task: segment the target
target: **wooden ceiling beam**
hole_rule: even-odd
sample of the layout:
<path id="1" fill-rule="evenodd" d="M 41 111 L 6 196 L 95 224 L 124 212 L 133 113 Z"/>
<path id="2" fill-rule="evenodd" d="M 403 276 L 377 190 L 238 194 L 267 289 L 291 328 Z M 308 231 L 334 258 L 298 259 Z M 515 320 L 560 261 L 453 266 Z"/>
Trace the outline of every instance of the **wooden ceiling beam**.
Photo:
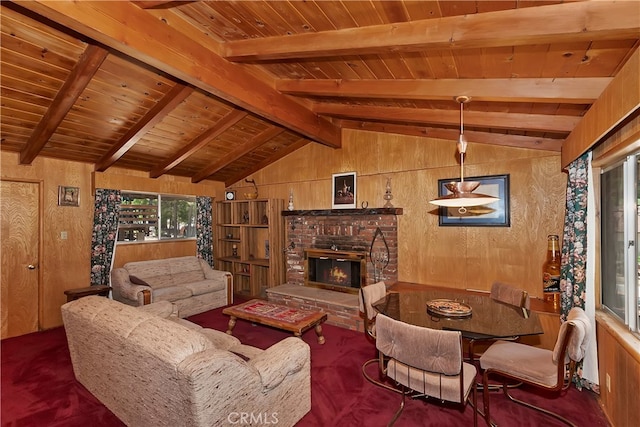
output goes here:
<path id="1" fill-rule="evenodd" d="M 283 93 L 299 96 L 402 99 L 439 100 L 451 100 L 460 95 L 469 96 L 475 101 L 498 102 L 517 102 L 589 104 L 594 102 L 611 81 L 612 77 L 591 77 L 587 78 L 534 78 L 486 79 L 432 79 L 410 80 L 333 80 L 329 79 L 281 80 L 276 81 L 276 89 Z"/>
<path id="2" fill-rule="evenodd" d="M 640 22 L 638 18 L 638 6 L 636 1 L 581 1 L 576 2 L 422 20 L 403 23 L 396 23 L 276 37 L 254 38 L 226 43 L 224 57 L 230 61 L 247 62 L 354 55 L 381 54 L 392 52 L 436 49 L 487 48 L 505 46 L 558 43 L 569 43 L 594 40 L 635 39 L 640 31 Z"/>
<path id="3" fill-rule="evenodd" d="M 196 173 L 192 178 L 192 183 L 197 183 L 203 180 L 217 172 L 233 162 L 239 159 L 278 135 L 285 131 L 284 129 L 279 127 L 272 127 L 257 135 L 247 142 L 239 146 L 226 155 L 221 158 L 216 162 Z"/>
<path id="4" fill-rule="evenodd" d="M 151 129 L 158 123 L 193 92 L 193 88 L 180 83 L 177 83 L 158 103 L 145 114 L 143 118 L 136 123 L 96 164 L 95 171 L 103 172 L 116 162 L 130 149 Z"/>
<path id="5" fill-rule="evenodd" d="M 188 145 L 184 147 L 176 154 L 154 169 L 149 174 L 151 178 L 156 178 L 169 171 L 187 158 L 208 144 L 213 139 L 220 135 L 248 115 L 248 113 L 242 110 L 233 109 L 220 120 L 215 125 L 200 135 Z"/>
<path id="6" fill-rule="evenodd" d="M 64 2 L 41 0 L 16 2 L 21 6 L 153 67 L 268 120 L 290 129 L 315 141 L 334 148 L 341 147 L 341 130 L 330 122 L 319 117 L 299 102 L 275 90 L 270 82 L 260 80 L 248 71 L 244 66 L 231 63 L 217 54 L 214 49 L 171 27 L 171 20 L 161 19 L 128 1 L 111 2 L 89 1 Z M 208 45 L 214 46 L 215 41 L 207 37 Z"/>
<path id="7" fill-rule="evenodd" d="M 446 110 L 360 105 L 335 104 L 331 103 L 317 103 L 314 108 L 315 113 L 336 117 L 369 120 L 391 121 L 415 123 L 427 125 L 431 124 L 460 125 L 460 110 Z M 582 118 L 577 116 L 568 116 L 478 111 L 464 110 L 464 124 L 470 126 L 488 128 L 510 129 L 566 133 L 570 133 Z"/>
<path id="8" fill-rule="evenodd" d="M 227 187 L 270 165 L 288 155 L 312 142 L 306 138 L 302 138 L 285 148 L 279 150 L 271 156 L 245 170 L 241 173 L 224 182 Z"/>
<path id="9" fill-rule="evenodd" d="M 188 1 L 182 0 L 156 0 L 158 1 L 150 0 L 136 0 L 131 2 L 144 9 L 153 8 L 168 8 L 176 6 L 181 4 L 192 3 L 200 0 L 192 0 Z"/>
<path id="10" fill-rule="evenodd" d="M 108 55 L 108 50 L 95 45 L 88 45 L 73 68 L 40 121 L 31 135 L 25 146 L 20 153 L 20 164 L 31 164 L 43 148 L 74 105 L 101 65 Z"/>
<path id="11" fill-rule="evenodd" d="M 536 137 L 520 135 L 491 133 L 465 130 L 464 134 L 469 142 L 523 148 L 542 150 L 560 152 L 564 139 L 559 139 Z M 459 134 L 458 130 L 403 125 L 382 123 L 353 121 L 349 120 L 341 120 L 340 123 L 343 128 L 363 130 L 375 132 L 390 133 L 405 135 L 434 138 L 457 141 Z"/>

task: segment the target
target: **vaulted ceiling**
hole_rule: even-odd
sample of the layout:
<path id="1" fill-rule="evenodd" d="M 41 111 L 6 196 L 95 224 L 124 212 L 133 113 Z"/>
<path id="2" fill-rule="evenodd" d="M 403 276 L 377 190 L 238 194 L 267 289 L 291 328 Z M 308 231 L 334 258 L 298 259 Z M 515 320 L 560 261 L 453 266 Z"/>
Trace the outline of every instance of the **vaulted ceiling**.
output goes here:
<path id="1" fill-rule="evenodd" d="M 290 1 L 3 1 L 1 5 L 1 150 L 19 152 L 21 164 L 30 164 L 39 156 L 91 163 L 97 172 L 119 166 L 147 172 L 151 178 L 167 174 L 190 177 L 193 182 L 212 180 L 232 184 L 311 142 L 335 148 L 341 147 L 341 129 L 350 128 L 457 140 L 460 126 L 459 107 L 454 98 L 462 94 L 471 98 L 464 111 L 465 136 L 471 142 L 559 151 L 567 137 L 640 44 L 640 1 L 328 1 Z"/>

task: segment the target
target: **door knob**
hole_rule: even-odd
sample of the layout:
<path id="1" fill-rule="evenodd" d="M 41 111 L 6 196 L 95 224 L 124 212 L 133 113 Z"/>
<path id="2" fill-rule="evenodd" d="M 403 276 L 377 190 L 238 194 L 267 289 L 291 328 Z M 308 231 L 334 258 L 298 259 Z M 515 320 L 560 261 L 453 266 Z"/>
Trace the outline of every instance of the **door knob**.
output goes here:
<path id="1" fill-rule="evenodd" d="M 36 269 L 36 266 L 32 264 L 31 264 L 26 267 L 30 270 L 32 270 Z"/>

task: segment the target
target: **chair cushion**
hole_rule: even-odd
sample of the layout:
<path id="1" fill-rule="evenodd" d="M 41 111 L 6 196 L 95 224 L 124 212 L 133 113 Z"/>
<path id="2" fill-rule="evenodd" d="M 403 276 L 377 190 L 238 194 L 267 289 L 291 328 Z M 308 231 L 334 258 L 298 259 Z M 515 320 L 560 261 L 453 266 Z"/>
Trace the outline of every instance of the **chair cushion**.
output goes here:
<path id="1" fill-rule="evenodd" d="M 462 356 L 460 332 L 454 331 L 436 330 L 409 324 L 391 319 L 385 315 L 379 314 L 376 318 L 376 348 L 385 355 L 411 365 L 419 369 L 450 375 L 458 375 L 461 369 L 462 361 Z"/>
<path id="2" fill-rule="evenodd" d="M 492 299 L 506 303 L 520 308 L 524 302 L 523 308 L 530 309 L 530 299 L 527 292 L 522 289 L 500 282 L 494 282 L 492 285 L 490 294 Z"/>
<path id="3" fill-rule="evenodd" d="M 375 310 L 372 306 L 373 303 L 385 297 L 386 293 L 386 286 L 384 280 L 364 287 L 360 291 L 362 296 L 359 300 L 359 307 L 361 312 L 366 313 L 369 320 L 372 320 L 377 314 Z M 362 303 L 364 298 L 364 304 Z"/>
<path id="4" fill-rule="evenodd" d="M 499 340 L 492 344 L 483 354 L 480 358 L 480 363 L 482 370 L 491 369 L 520 377 L 526 380 L 549 387 L 555 386 L 557 382 L 557 372 L 558 368 L 552 359 L 552 351 L 514 342 L 510 342 Z"/>
<path id="5" fill-rule="evenodd" d="M 464 403 L 475 384 L 477 370 L 475 366 L 466 362 L 463 364 L 464 388 L 461 401 L 460 380 L 460 375 L 445 375 L 426 371 L 414 368 L 398 361 L 392 358 L 387 365 L 387 376 L 401 384 L 413 390 L 439 399 L 457 403 Z"/>

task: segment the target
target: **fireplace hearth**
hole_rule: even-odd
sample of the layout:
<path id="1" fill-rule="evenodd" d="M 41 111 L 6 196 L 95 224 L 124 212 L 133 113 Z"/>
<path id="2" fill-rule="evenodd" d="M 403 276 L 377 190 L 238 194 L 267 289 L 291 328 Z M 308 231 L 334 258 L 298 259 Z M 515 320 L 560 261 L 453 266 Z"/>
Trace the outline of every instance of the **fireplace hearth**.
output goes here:
<path id="1" fill-rule="evenodd" d="M 305 278 L 304 285 L 319 288 L 351 293 L 358 293 L 359 289 L 366 284 L 366 252 L 359 252 L 324 250 L 305 250 L 304 254 L 305 266 Z"/>

